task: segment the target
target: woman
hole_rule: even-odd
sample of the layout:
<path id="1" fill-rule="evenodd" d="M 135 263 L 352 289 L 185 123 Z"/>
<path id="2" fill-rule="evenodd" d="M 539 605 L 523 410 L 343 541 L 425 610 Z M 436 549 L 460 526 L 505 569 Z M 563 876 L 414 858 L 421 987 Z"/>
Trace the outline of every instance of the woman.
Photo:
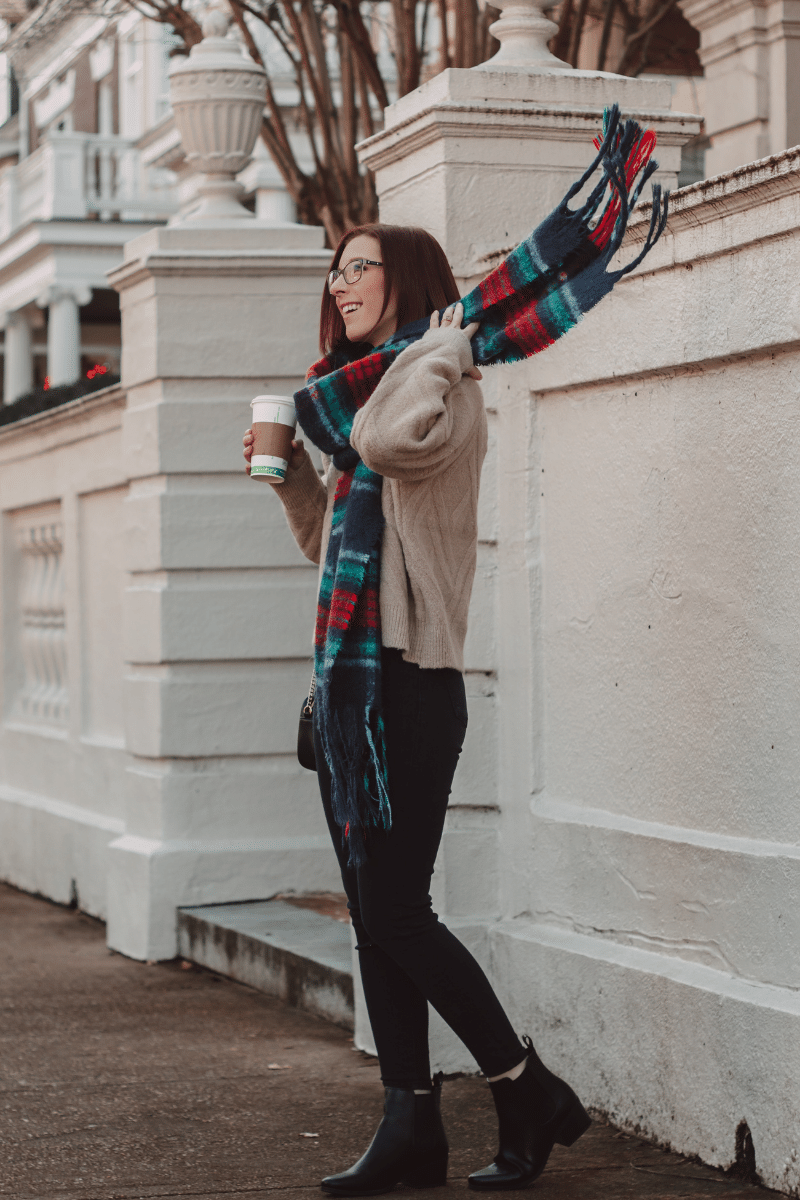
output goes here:
<path id="1" fill-rule="evenodd" d="M 325 699 L 323 665 L 317 672 L 325 703 L 315 703 L 314 731 L 320 790 L 354 925 L 364 990 L 385 1088 L 385 1116 L 368 1150 L 351 1169 L 322 1181 L 325 1192 L 345 1196 L 378 1194 L 402 1182 L 424 1187 L 445 1184 L 448 1148 L 439 1113 L 440 1080 L 431 1083 L 428 1049 L 428 1000 L 462 1039 L 488 1078 L 500 1119 L 500 1148 L 494 1163 L 469 1177 L 471 1187 L 486 1190 L 526 1187 L 541 1173 L 555 1141 L 570 1146 L 591 1123 L 574 1092 L 541 1064 L 529 1040 L 521 1044 L 481 967 L 432 911 L 429 889 L 454 773 L 468 722 L 462 670 L 468 606 L 476 566 L 478 485 L 487 443 L 485 410 L 470 342 L 479 324 L 462 327 L 463 309 L 452 273 L 439 243 L 422 229 L 372 225 L 351 230 L 337 247 L 321 306 L 321 346 L 328 358 L 310 372 L 315 378 L 343 363 L 358 362 L 352 378 L 365 379 L 366 400 L 356 411 L 337 467 L 329 460 L 321 482 L 302 441 L 295 441 L 285 483 L 276 488 L 301 551 L 312 561 L 323 564 L 316 662 L 328 664 L 343 622 L 359 624 L 364 638 L 352 662 L 365 658 L 371 635 L 377 639 L 379 695 L 347 711 L 360 713 L 366 758 L 354 758 L 352 731 L 340 693 L 361 685 L 354 672 L 335 676 Z M 325 582 L 331 552 L 357 490 L 368 506 L 372 487 L 381 516 L 375 550 L 380 570 L 377 603 L 366 584 L 347 610 L 348 587 Z M 400 352 L 369 393 L 370 352 L 390 342 L 397 330 L 429 317 L 429 331 Z M 337 419 L 335 406 L 320 419 L 320 446 Z M 307 407 L 300 419 L 309 436 L 319 415 Z M 347 533 L 331 570 L 342 576 Z M 248 472 L 253 438 L 249 430 L 244 438 Z"/>

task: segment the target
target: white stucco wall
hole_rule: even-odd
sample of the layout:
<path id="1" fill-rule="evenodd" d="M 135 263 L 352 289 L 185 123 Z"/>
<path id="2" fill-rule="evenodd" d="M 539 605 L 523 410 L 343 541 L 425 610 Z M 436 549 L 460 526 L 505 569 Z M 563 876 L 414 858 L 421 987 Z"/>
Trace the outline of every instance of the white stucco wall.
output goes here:
<path id="1" fill-rule="evenodd" d="M 669 230 L 643 266 L 564 339 L 529 364 L 486 372 L 484 388 L 496 442 L 482 527 L 489 574 L 477 583 L 470 617 L 482 655 L 468 658 L 469 680 L 491 692 L 494 743 L 477 756 L 495 768 L 492 792 L 462 769 L 437 868 L 435 903 L 486 966 L 520 1032 L 530 1032 L 546 1062 L 567 1075 L 590 1105 L 666 1144 L 726 1167 L 735 1159 L 737 1126 L 747 1121 L 764 1182 L 794 1193 L 800 1190 L 795 1114 L 800 1065 L 800 1009 L 795 954 L 800 843 L 794 794 L 800 765 L 794 699 L 796 660 L 798 440 L 800 155 L 793 152 L 673 196 Z M 503 215 L 543 217 L 553 197 L 538 186 L 550 148 L 538 102 L 554 83 L 527 75 L 518 85 L 534 119 L 512 131 L 507 115 L 493 126 L 484 97 L 465 115 L 442 81 L 404 100 L 404 110 L 363 151 L 376 168 L 383 219 L 417 221 L 429 211 L 466 280 L 505 232 L 480 196 L 496 198 L 499 172 L 503 174 Z M 440 1022 L 434 1022 L 434 1058 L 449 1070 L 475 1065 Z M 471 695 L 467 756 L 487 734 L 487 722 Z M 644 228 L 637 217 L 621 258 L 631 257 Z M 472 156 L 470 190 L 458 187 L 463 157 Z M 481 127 L 459 139 L 456 121 Z M 615 80 L 605 77 L 605 100 L 614 99 Z M 568 103 L 557 118 L 569 126 Z"/>
<path id="2" fill-rule="evenodd" d="M 800 764 L 794 683 L 800 651 L 794 621 L 800 570 L 796 540 L 800 469 L 798 229 L 800 225 L 800 155 L 792 151 L 780 159 L 690 189 L 674 198 L 669 231 L 637 277 L 624 282 L 576 331 L 528 367 L 538 466 L 526 482 L 540 494 L 542 608 L 532 667 L 538 678 L 541 783 L 526 799 L 519 793 L 501 798 L 502 809 L 527 810 L 527 830 L 504 841 L 506 878 L 528 891 L 525 912 L 503 903 L 506 919 L 491 933 L 492 969 L 518 1022 L 534 1030 L 546 1053 L 578 1083 L 585 1098 L 623 1123 L 723 1167 L 734 1159 L 736 1127 L 745 1119 L 753 1135 L 758 1169 L 767 1183 L 795 1193 L 800 1185 L 794 1117 L 800 1066 L 800 1011 L 796 955 L 800 841 L 795 795 Z"/>
<path id="3" fill-rule="evenodd" d="M 3 723 L 0 727 L 0 878 L 65 903 L 75 898 L 86 911 L 101 916 L 106 912 L 106 848 L 124 829 L 123 785 L 125 766 L 119 621 L 123 583 L 120 549 L 124 475 L 120 443 L 124 394 L 116 387 L 59 409 L 0 429 L 0 507 L 2 514 Z"/>

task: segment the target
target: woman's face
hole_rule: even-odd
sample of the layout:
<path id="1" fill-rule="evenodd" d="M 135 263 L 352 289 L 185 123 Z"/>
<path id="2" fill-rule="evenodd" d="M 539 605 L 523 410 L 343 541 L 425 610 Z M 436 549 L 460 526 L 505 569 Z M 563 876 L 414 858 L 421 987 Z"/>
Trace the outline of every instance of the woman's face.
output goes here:
<path id="1" fill-rule="evenodd" d="M 375 346 L 382 344 L 396 329 L 397 311 L 395 297 L 391 298 L 382 315 L 384 300 L 384 271 L 382 266 L 364 265 L 360 279 L 349 285 L 341 274 L 330 290 L 343 319 L 347 338 L 352 342 L 368 342 Z M 342 270 L 355 259 L 367 259 L 381 263 L 380 243 L 377 238 L 367 235 L 358 235 L 344 247 L 337 267 Z"/>

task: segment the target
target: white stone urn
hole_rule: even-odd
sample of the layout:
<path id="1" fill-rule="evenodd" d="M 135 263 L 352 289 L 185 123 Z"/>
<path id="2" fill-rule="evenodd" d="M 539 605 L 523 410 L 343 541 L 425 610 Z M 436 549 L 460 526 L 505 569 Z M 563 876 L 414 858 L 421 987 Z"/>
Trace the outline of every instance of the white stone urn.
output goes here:
<path id="1" fill-rule="evenodd" d="M 571 65 L 555 57 L 548 49 L 547 43 L 557 30 L 557 25 L 543 14 L 541 4 L 534 0 L 493 0 L 493 5 L 501 10 L 501 17 L 490 26 L 490 32 L 502 43 L 495 56 L 472 69 L 478 71 L 514 71 L 526 73 L 548 73 L 573 70 Z"/>
<path id="2" fill-rule="evenodd" d="M 201 204 L 188 220 L 254 219 L 240 202 L 242 188 L 234 176 L 249 163 L 262 118 L 266 95 L 266 74 L 263 67 L 244 55 L 241 44 L 226 36 L 231 18 L 217 9 L 208 12 L 202 22 L 203 40 L 192 47 L 189 57 L 174 61 L 170 69 L 170 95 L 175 120 L 189 164 L 204 175 L 199 187 Z"/>

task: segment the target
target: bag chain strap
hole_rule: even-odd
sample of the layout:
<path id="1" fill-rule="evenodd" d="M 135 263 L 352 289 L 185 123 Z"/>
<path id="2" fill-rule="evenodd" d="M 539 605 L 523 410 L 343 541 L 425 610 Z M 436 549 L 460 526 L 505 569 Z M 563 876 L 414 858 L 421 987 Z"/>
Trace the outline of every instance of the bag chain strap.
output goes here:
<path id="1" fill-rule="evenodd" d="M 312 668 L 312 673 L 307 700 L 303 708 L 303 716 L 310 718 L 313 714 L 314 697 L 316 689 L 316 674 Z"/>

